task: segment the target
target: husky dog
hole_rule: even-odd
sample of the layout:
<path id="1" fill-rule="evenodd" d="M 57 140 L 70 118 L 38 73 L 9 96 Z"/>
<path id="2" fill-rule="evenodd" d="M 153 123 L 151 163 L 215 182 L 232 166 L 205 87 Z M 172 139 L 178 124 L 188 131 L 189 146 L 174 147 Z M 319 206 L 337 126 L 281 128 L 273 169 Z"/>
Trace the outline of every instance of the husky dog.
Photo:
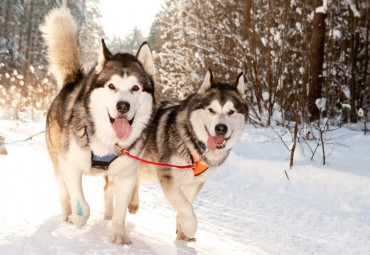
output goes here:
<path id="1" fill-rule="evenodd" d="M 151 125 L 144 151 L 144 158 L 151 161 L 168 163 L 176 165 L 183 165 L 194 164 L 193 169 L 179 169 L 172 167 L 166 167 L 141 164 L 138 171 L 138 181 L 129 205 L 129 211 L 134 214 L 138 210 L 139 204 L 138 189 L 141 181 L 157 178 L 167 199 L 177 213 L 177 239 L 193 241 L 197 228 L 197 219 L 194 213 L 192 204 L 205 182 L 209 178 L 216 168 L 224 162 L 243 132 L 248 118 L 248 110 L 244 92 L 244 79 L 242 73 L 238 75 L 236 82 L 232 85 L 214 82 L 212 73 L 210 69 L 206 74 L 203 82 L 199 90 L 178 104 L 168 103 L 159 109 Z"/>
<path id="2" fill-rule="evenodd" d="M 154 96 L 154 83 L 152 77 L 154 70 L 152 55 L 149 45 L 145 43 L 140 47 L 136 56 L 124 53 L 111 54 L 102 39 L 101 47 L 97 65 L 88 72 L 84 72 L 80 48 L 78 42 L 78 31 L 77 26 L 68 8 L 63 7 L 51 11 L 46 17 L 45 22 L 41 27 L 47 48 L 47 53 L 52 73 L 54 74 L 61 89 L 48 111 L 46 127 L 46 135 L 47 145 L 60 191 L 60 199 L 64 220 L 71 222 L 79 227 L 85 225 L 90 213 L 89 207 L 84 196 L 82 186 L 82 174 L 103 173 L 108 181 L 112 184 L 106 192 L 112 200 L 107 202 L 113 203 L 115 197 L 115 207 L 105 211 L 105 218 L 112 219 L 112 243 L 129 244 L 130 240 L 126 235 L 124 226 L 127 207 L 136 181 L 138 163 L 124 156 L 115 155 L 115 143 L 138 155 L 142 152 L 143 144 L 142 136 L 154 116 L 155 105 Z M 101 159 L 107 155 L 112 158 L 101 165 Z M 107 171 L 100 170 L 105 167 Z"/>

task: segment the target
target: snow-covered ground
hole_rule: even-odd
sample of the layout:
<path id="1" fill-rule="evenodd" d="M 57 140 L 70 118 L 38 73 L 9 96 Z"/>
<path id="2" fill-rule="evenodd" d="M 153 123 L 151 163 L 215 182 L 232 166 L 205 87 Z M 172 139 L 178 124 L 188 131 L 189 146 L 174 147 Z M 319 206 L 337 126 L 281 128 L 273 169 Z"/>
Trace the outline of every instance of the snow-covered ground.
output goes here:
<path id="1" fill-rule="evenodd" d="M 362 132 L 341 129 L 331 132 L 336 142 L 347 146 L 336 146 L 327 160 L 327 166 L 321 166 L 319 153 L 312 162 L 310 151 L 304 146 L 299 147 L 294 168 L 289 170 L 289 152 L 271 129 L 248 126 L 242 138 L 226 162 L 208 182 L 194 203 L 199 225 L 196 242 L 190 243 L 175 240 L 175 213 L 165 199 L 157 183 L 143 184 L 140 191 L 141 206 L 136 216 L 128 215 L 127 228 L 133 242 L 130 246 L 113 245 L 109 242 L 110 222 L 103 219 L 103 180 L 99 177 L 84 177 L 85 194 L 91 208 L 91 216 L 86 226 L 81 229 L 62 221 L 57 187 L 47 153 L 43 134 L 30 141 L 7 146 L 8 155 L 0 155 L 0 254 L 188 254 L 352 254 L 370 254 L 370 136 L 364 136 Z M 0 120 L 0 133 L 5 134 L 7 141 L 22 139 L 43 130 L 43 123 L 22 123 Z M 290 180 L 285 176 L 284 170 L 288 173 Z"/>

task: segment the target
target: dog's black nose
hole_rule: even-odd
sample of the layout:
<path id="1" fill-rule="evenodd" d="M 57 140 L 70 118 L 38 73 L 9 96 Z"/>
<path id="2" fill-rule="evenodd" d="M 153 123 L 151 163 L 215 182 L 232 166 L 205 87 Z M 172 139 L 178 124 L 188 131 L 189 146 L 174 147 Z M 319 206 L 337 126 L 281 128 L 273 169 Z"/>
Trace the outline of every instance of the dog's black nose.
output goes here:
<path id="1" fill-rule="evenodd" d="M 123 101 L 119 101 L 116 106 L 118 112 L 122 114 L 127 113 L 130 109 L 130 104 L 127 102 Z"/>
<path id="2" fill-rule="evenodd" d="M 224 136 L 227 132 L 228 128 L 225 124 L 217 124 L 215 127 L 215 129 L 216 135 L 220 136 Z"/>

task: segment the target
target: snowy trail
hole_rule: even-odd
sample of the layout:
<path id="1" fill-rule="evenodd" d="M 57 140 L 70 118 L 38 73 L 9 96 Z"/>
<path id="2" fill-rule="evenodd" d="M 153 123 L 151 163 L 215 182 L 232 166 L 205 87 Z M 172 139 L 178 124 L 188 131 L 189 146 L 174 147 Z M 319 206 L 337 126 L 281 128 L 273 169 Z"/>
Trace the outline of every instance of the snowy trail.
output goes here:
<path id="1" fill-rule="evenodd" d="M 128 232 L 134 244 L 129 246 L 119 246 L 109 243 L 110 222 L 103 219 L 103 179 L 99 177 L 84 177 L 84 186 L 86 198 L 90 205 L 91 215 L 87 225 L 81 229 L 62 221 L 57 188 L 43 137 L 38 137 L 29 142 L 7 146 L 9 155 L 0 157 L 0 254 L 268 254 L 368 254 L 370 248 L 370 136 L 364 137 L 362 133 L 341 129 L 337 131 L 349 148 L 335 148 L 327 166 L 321 166 L 318 159 L 310 162 L 308 154 L 297 155 L 298 160 L 293 170 L 288 171 L 289 182 L 283 171 L 287 170 L 289 154 L 282 144 L 273 140 L 274 134 L 271 130 L 248 127 L 242 139 L 227 161 L 207 183 L 194 204 L 199 226 L 196 243 L 188 243 L 175 240 L 175 213 L 165 199 L 157 183 L 147 183 L 142 185 L 140 191 L 140 209 L 136 215 L 128 215 L 126 222 Z M 30 123 L 16 126 L 15 122 L 0 120 L 0 133 L 5 134 L 8 140 L 22 139 L 41 130 L 44 124 Z"/>

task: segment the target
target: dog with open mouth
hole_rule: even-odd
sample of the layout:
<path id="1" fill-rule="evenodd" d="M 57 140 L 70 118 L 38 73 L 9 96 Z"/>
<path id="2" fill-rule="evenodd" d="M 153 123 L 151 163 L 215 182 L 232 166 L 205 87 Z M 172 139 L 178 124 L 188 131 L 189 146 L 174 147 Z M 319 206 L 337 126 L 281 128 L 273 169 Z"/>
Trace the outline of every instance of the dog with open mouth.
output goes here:
<path id="1" fill-rule="evenodd" d="M 187 169 L 179 169 L 175 167 L 140 164 L 138 171 L 138 181 L 129 205 L 129 212 L 135 214 L 139 207 L 139 186 L 142 181 L 157 178 L 166 198 L 177 213 L 176 223 L 177 239 L 189 241 L 195 240 L 195 235 L 197 228 L 197 219 L 192 204 L 205 182 L 212 174 L 227 158 L 231 150 L 243 133 L 248 117 L 248 109 L 245 97 L 243 74 L 239 74 L 235 82 L 230 84 L 215 82 L 211 70 L 206 73 L 203 83 L 198 91 L 179 103 L 173 102 L 166 102 L 160 106 L 151 125 L 144 151 L 144 159 L 151 161 L 167 163 L 178 166 L 193 164 L 193 168 Z"/>
<path id="2" fill-rule="evenodd" d="M 54 100 L 48 111 L 46 127 L 46 140 L 60 192 L 60 200 L 64 220 L 71 222 L 79 227 L 85 225 L 91 211 L 83 193 L 82 182 L 82 175 L 99 173 L 105 176 L 110 185 L 105 188 L 105 196 L 109 205 L 105 211 L 105 219 L 112 219 L 112 242 L 119 244 L 130 244 L 131 242 L 125 231 L 125 219 L 127 207 L 136 182 L 138 162 L 124 156 L 117 155 L 115 145 L 123 146 L 138 156 L 142 153 L 147 129 L 154 116 L 155 108 L 153 75 L 154 68 L 151 50 L 147 43 L 143 43 L 135 56 L 127 53 L 111 54 L 102 39 L 97 65 L 87 72 L 83 71 L 83 64 L 80 47 L 78 41 L 78 31 L 76 23 L 67 7 L 63 6 L 50 12 L 47 16 L 41 28 L 47 49 L 47 54 L 51 71 L 54 75 L 61 90 Z M 113 209 L 113 199 L 115 199 L 115 206 Z"/>

